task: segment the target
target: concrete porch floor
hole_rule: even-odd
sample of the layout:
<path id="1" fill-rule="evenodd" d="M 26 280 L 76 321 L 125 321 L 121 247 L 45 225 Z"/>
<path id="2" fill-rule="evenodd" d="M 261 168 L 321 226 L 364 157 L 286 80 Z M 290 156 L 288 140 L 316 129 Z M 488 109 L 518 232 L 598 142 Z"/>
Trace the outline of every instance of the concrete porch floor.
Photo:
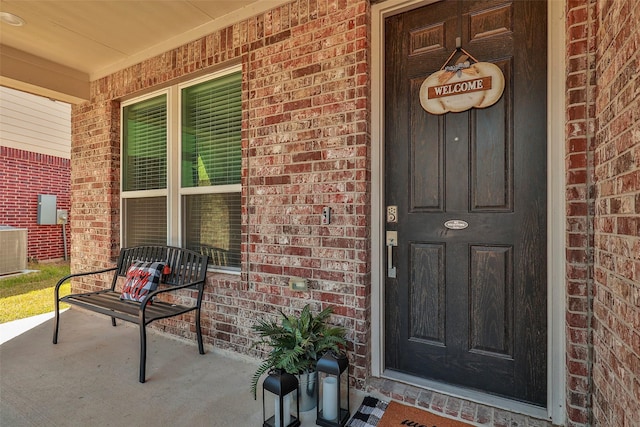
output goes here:
<path id="1" fill-rule="evenodd" d="M 0 345 L 0 427 L 43 426 L 262 426 L 262 399 L 254 400 L 249 391 L 250 379 L 257 366 L 257 361 L 229 352 L 208 348 L 205 355 L 199 355 L 196 344 L 170 338 L 157 333 L 149 333 L 147 339 L 147 383 L 138 383 L 139 333 L 136 326 L 119 322 L 118 327 L 112 328 L 109 318 L 73 308 L 62 313 L 58 345 L 52 345 L 53 320 L 48 320 Z M 316 410 L 300 414 L 304 427 L 315 426 Z M 355 412 L 365 395 L 355 390 L 351 399 L 351 414 Z"/>

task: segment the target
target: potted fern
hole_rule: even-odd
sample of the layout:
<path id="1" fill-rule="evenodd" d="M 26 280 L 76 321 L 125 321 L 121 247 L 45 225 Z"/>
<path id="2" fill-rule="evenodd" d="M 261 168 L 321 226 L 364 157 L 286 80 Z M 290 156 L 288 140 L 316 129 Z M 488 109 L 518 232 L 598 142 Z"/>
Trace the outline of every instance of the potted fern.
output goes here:
<path id="1" fill-rule="evenodd" d="M 327 351 L 338 352 L 346 346 L 345 331 L 344 327 L 329 325 L 327 321 L 333 312 L 333 307 L 328 307 L 314 316 L 308 303 L 298 315 L 286 315 L 281 309 L 279 322 L 259 320 L 253 328 L 260 338 L 252 344 L 252 348 L 259 345 L 264 344 L 271 348 L 267 358 L 262 362 L 252 377 L 251 391 L 256 399 L 258 381 L 262 375 L 274 369 L 279 369 L 298 376 L 299 383 L 300 411 L 306 411 L 315 408 L 317 388 L 316 384 L 317 374 L 315 370 L 317 360 Z"/>

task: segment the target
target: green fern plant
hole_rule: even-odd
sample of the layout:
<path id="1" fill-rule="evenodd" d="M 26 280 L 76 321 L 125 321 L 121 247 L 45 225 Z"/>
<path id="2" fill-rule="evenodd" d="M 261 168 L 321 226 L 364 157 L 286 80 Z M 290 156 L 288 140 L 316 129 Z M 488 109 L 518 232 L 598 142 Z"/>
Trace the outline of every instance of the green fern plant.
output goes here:
<path id="1" fill-rule="evenodd" d="M 261 376 L 272 369 L 281 369 L 293 375 L 315 370 L 317 360 L 327 351 L 339 352 L 346 346 L 345 331 L 344 327 L 329 325 L 327 321 L 333 312 L 333 307 L 328 307 L 314 316 L 308 303 L 298 316 L 292 315 L 288 316 L 280 309 L 280 322 L 259 320 L 252 328 L 258 335 L 260 339 L 254 342 L 251 348 L 264 344 L 271 348 L 267 358 L 260 365 L 252 377 L 251 390 L 255 400 L 257 392 L 257 385 Z"/>

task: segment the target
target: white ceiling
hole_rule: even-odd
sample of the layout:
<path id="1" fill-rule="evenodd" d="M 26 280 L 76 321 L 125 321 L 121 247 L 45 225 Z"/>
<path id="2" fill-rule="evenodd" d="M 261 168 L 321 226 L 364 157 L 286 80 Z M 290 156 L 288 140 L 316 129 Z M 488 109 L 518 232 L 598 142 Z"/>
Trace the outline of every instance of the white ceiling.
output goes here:
<path id="1" fill-rule="evenodd" d="M 15 81 L 33 79 L 26 84 L 33 86 L 48 86 L 44 75 L 48 69 L 81 80 L 91 81 L 198 38 L 224 27 L 270 9 L 286 2 L 286 0 L 216 0 L 209 1 L 193 0 L 116 0 L 74 0 L 70 1 L 44 0 L 0 0 L 0 11 L 14 14 L 25 20 L 25 25 L 16 28 L 4 22 L 0 23 L 0 49 L 6 66 L 0 66 L 1 85 L 16 86 Z M 33 70 L 17 70 L 28 65 L 35 65 Z M 20 66 L 11 66 L 17 57 Z"/>

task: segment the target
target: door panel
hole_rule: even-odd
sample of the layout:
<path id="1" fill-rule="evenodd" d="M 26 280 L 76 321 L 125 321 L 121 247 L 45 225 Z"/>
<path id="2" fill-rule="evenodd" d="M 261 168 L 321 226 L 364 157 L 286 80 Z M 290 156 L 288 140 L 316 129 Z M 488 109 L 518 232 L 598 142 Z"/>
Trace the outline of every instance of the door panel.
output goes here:
<path id="1" fill-rule="evenodd" d="M 387 223 L 387 230 L 398 231 L 398 246 L 392 249 L 398 273 L 385 281 L 385 368 L 545 406 L 546 400 L 546 3 L 538 1 L 456 0 L 444 1 L 388 18 L 385 24 L 385 142 L 386 204 L 398 206 L 398 223 Z M 426 77 L 439 70 L 455 48 L 456 36 L 461 38 L 463 48 L 479 60 L 498 64 L 505 77 L 505 94 L 491 107 L 441 115 L 428 114 L 420 105 L 419 88 Z M 455 219 L 468 223 L 467 229 L 455 230 L 444 227 L 445 222 Z"/>
<path id="2" fill-rule="evenodd" d="M 475 351 L 493 353 L 498 357 L 513 358 L 513 297 L 512 293 L 513 285 L 513 247 L 471 246 L 471 274 L 469 291 L 470 295 L 470 350 Z"/>
<path id="3" fill-rule="evenodd" d="M 410 311 L 409 315 L 411 332 L 409 339 L 429 341 L 433 343 L 444 344 L 445 332 L 444 314 L 445 310 L 445 284 L 444 280 L 445 274 L 444 256 L 445 250 L 444 245 L 428 244 L 412 244 L 411 249 L 411 260 L 413 260 L 410 287 Z"/>
<path id="4" fill-rule="evenodd" d="M 513 118 L 510 112 L 512 108 L 512 92 L 511 87 L 507 85 L 501 99 L 490 108 L 475 109 L 470 112 L 472 123 L 470 128 L 474 130 L 471 141 L 471 208 L 472 212 L 489 211 L 499 211 L 506 212 L 514 210 L 512 204 L 513 186 L 513 140 L 512 136 Z M 495 61 L 503 73 L 506 81 L 513 81 L 511 61 Z"/>

